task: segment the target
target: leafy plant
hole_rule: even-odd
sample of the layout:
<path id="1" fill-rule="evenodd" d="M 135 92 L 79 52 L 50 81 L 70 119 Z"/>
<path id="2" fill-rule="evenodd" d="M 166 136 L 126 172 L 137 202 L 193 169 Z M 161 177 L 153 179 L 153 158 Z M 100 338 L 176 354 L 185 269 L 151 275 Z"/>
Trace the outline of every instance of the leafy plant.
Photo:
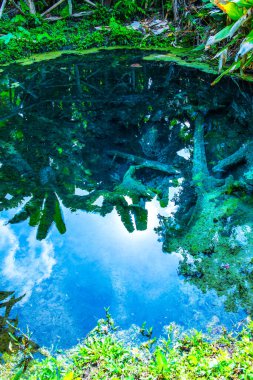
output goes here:
<path id="1" fill-rule="evenodd" d="M 220 75 L 214 83 L 216 83 L 226 74 L 240 68 L 242 73 L 246 68 L 251 68 L 253 57 L 251 53 L 253 49 L 253 30 L 251 30 L 251 24 L 253 12 L 253 0 L 243 0 L 221 1 L 217 0 L 213 3 L 224 12 L 232 22 L 216 34 L 208 39 L 206 46 L 207 48 L 224 40 L 228 41 L 226 45 L 216 55 L 219 60 L 219 72 L 227 62 L 229 53 L 233 56 L 235 61 L 225 72 Z"/>
<path id="2" fill-rule="evenodd" d="M 158 380 L 205 379 L 215 380 L 220 379 L 252 379 L 253 375 L 252 341 L 253 335 L 253 325 L 251 321 L 246 324 L 239 334 L 233 336 L 224 330 L 218 338 L 212 339 L 196 331 L 179 337 L 171 346 L 171 339 L 160 341 L 154 350 L 147 346 L 128 345 L 116 337 L 114 332 L 109 331 L 105 334 L 100 328 L 107 323 L 105 319 L 88 335 L 82 343 L 69 351 L 62 352 L 60 356 L 53 356 L 48 353 L 48 357 L 40 361 L 32 359 L 25 373 L 16 364 L 15 357 L 5 357 L 6 364 L 0 364 L 0 377 L 13 379 L 46 380 L 54 380 L 58 379 L 69 380 L 80 380 L 84 378 L 97 380 L 102 379 L 110 379 L 117 380 L 121 379 L 130 380 L 138 379 L 149 380 Z"/>
<path id="3" fill-rule="evenodd" d="M 137 0 L 117 0 L 114 5 L 114 10 L 119 18 L 124 20 L 128 20 L 132 18 L 134 15 L 139 14 L 144 14 L 145 12 L 145 10 L 140 6 L 138 4 Z"/>

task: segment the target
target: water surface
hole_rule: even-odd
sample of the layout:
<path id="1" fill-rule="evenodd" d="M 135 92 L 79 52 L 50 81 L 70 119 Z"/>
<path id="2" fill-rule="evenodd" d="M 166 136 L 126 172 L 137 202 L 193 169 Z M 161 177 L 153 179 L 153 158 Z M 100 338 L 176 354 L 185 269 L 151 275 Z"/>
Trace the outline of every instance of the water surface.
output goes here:
<path id="1" fill-rule="evenodd" d="M 83 57 L 70 56 L 22 67 L 13 65 L 1 73 L 0 138 L 1 145 L 0 184 L 0 238 L 1 290 L 14 291 L 16 297 L 24 295 L 12 308 L 11 315 L 19 317 L 19 325 L 23 330 L 27 324 L 34 333 L 34 338 L 39 344 L 58 347 L 70 347 L 86 334 L 104 314 L 103 308 L 109 306 L 118 326 L 126 330 L 133 324 L 154 326 L 155 335 L 161 334 L 165 325 L 175 322 L 187 329 L 193 327 L 204 329 L 211 324 L 231 326 L 251 312 L 252 269 L 251 264 L 251 195 L 246 192 L 222 192 L 212 199 L 220 204 L 231 203 L 223 213 L 217 212 L 219 219 L 204 223 L 199 236 L 194 236 L 197 246 L 192 243 L 196 223 L 207 217 L 201 212 L 193 225 L 192 211 L 197 201 L 197 184 L 192 175 L 194 156 L 194 132 L 196 117 L 201 113 L 205 121 L 205 151 L 209 169 L 249 141 L 252 135 L 252 114 L 247 111 L 252 101 L 252 86 L 227 80 L 215 87 L 210 86 L 213 77 L 195 70 L 182 68 L 171 63 L 148 62 L 142 61 L 143 53 L 105 52 Z M 229 171 L 239 182 L 246 163 Z M 214 177 L 225 181 L 227 174 L 217 173 Z M 195 266 L 202 262 L 205 273 Z M 246 204 L 237 204 L 244 197 Z"/>

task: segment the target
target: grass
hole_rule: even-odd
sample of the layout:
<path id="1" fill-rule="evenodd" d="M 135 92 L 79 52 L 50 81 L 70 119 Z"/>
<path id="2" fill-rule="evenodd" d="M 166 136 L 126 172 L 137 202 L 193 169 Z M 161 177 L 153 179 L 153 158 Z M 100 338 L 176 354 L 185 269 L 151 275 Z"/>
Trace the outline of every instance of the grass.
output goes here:
<path id="1" fill-rule="evenodd" d="M 253 380 L 253 322 L 248 322 L 238 334 L 234 335 L 225 330 L 216 338 L 212 339 L 197 331 L 181 334 L 177 326 L 173 324 L 167 328 L 167 339 L 161 339 L 157 342 L 153 339 L 148 339 L 143 343 L 137 346 L 127 344 L 118 337 L 112 318 L 107 310 L 105 319 L 99 321 L 97 326 L 88 335 L 83 342 L 72 349 L 55 356 L 41 350 L 46 357 L 40 361 L 33 359 L 28 361 L 27 368 L 24 373 L 24 368 L 28 355 L 23 352 L 16 354 L 3 356 L 4 361 L 0 366 L 0 380 L 8 380 L 28 379 L 33 380 L 80 380 L 84 379 L 105 380 L 138 380 L 178 380 L 202 380 L 206 379 L 211 380 L 225 379 L 234 380 L 240 379 L 245 380 Z M 145 337 L 145 331 L 139 330 Z"/>

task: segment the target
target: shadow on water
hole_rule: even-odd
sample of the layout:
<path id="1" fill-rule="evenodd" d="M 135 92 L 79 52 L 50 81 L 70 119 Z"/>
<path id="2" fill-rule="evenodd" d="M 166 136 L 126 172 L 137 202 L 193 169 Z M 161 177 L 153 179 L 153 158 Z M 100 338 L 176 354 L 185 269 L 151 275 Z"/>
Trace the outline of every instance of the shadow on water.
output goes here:
<path id="1" fill-rule="evenodd" d="M 36 302 L 35 314 L 40 315 L 37 325 L 46 323 L 48 315 L 45 309 L 49 304 L 63 316 L 58 333 L 62 336 L 64 327 L 73 323 L 69 315 L 73 309 L 80 328 L 73 336 L 82 336 L 83 310 L 87 310 L 87 316 L 97 317 L 91 305 L 95 299 L 100 308 L 111 302 L 121 321 L 142 323 L 150 313 L 150 322 L 165 324 L 165 318 L 187 325 L 193 323 L 190 318 L 192 302 L 196 308 L 195 323 L 201 327 L 213 316 L 209 302 L 209 310 L 188 298 L 194 293 L 204 300 L 212 293 L 221 296 L 221 304 L 216 300 L 220 321 L 229 324 L 230 318 L 239 318 L 244 314 L 225 314 L 223 302 L 227 311 L 234 312 L 243 309 L 252 314 L 253 249 L 252 230 L 252 188 L 253 184 L 252 129 L 252 85 L 228 80 L 212 88 L 211 77 L 196 70 L 182 68 L 170 63 L 148 62 L 142 61 L 142 53 L 137 52 L 134 57 L 125 52 L 108 52 L 82 57 L 70 56 L 25 67 L 11 66 L 1 74 L 0 135 L 0 202 L 2 238 L 0 248 L 3 253 L 14 243 L 15 250 L 1 261 L 7 286 L 14 285 L 31 297 L 34 288 L 37 295 L 19 309 L 26 316 Z M 156 241 L 158 236 L 165 253 L 174 253 L 167 257 L 158 255 L 162 249 Z M 136 298 L 140 297 L 139 308 L 145 303 L 143 311 L 136 311 Z M 174 296 L 182 301 L 173 312 Z M 75 301 L 71 301 L 74 280 L 76 296 Z M 113 286 L 117 288 L 117 300 L 114 299 Z M 177 267 L 186 281 L 177 275 Z M 86 327 L 92 327 L 95 320 L 91 320 Z M 64 315 L 61 308 L 70 309 Z M 59 320 L 54 320 L 53 326 L 59 325 Z M 198 313 L 206 314 L 198 320 Z M 79 251 L 87 246 L 88 252 Z M 153 302 L 150 310 L 147 305 Z M 25 270 L 29 266 L 29 275 Z"/>

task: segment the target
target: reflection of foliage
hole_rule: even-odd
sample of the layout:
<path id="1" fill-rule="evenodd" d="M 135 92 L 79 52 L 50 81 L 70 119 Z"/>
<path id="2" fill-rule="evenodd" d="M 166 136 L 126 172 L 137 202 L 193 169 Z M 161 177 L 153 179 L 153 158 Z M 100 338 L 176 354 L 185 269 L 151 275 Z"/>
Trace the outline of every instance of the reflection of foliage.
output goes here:
<path id="1" fill-rule="evenodd" d="M 191 282 L 195 284 L 204 291 L 215 289 L 219 295 L 226 295 L 226 308 L 234 311 L 242 306 L 252 313 L 252 305 L 253 295 L 252 291 L 253 269 L 252 264 L 253 260 L 252 251 L 253 243 L 251 232 L 253 227 L 252 220 L 253 211 L 251 198 L 252 186 L 250 175 L 252 168 L 251 152 L 249 148 L 250 144 L 240 147 L 238 151 L 220 161 L 213 168 L 214 172 L 224 172 L 230 167 L 230 175 L 223 179 L 216 178 L 211 174 L 207 164 L 204 136 L 205 121 L 203 117 L 198 116 L 195 121 L 193 166 L 192 171 L 192 183 L 195 188 L 195 202 L 188 202 L 191 208 L 187 210 L 187 219 L 181 218 L 182 212 L 180 205 L 175 214 L 170 218 L 161 218 L 161 224 L 159 231 L 163 236 L 165 249 L 170 252 L 175 250 L 181 253 L 183 259 L 180 265 L 180 272 Z M 244 163 L 248 165 L 238 168 L 238 163 Z M 187 197 L 187 186 L 182 193 Z M 235 168 L 232 172 L 237 178 L 235 179 L 231 174 L 231 168 Z"/>
<path id="2" fill-rule="evenodd" d="M 33 196 L 24 206 L 13 218 L 8 221 L 12 224 L 18 223 L 25 220 L 29 217 L 30 223 L 29 221 L 30 226 L 38 226 L 37 238 L 40 240 L 45 239 L 50 227 L 54 221 L 59 232 L 62 234 L 66 232 L 66 228 L 63 219 L 59 201 L 57 195 L 53 192 L 46 194 L 37 194 L 36 193 L 37 197 Z"/>
<path id="3" fill-rule="evenodd" d="M 171 218 L 161 217 L 160 231 L 166 251 L 180 250 L 185 258 L 181 265 L 181 271 L 189 280 L 206 290 L 213 288 L 230 299 L 234 296 L 234 306 L 248 306 L 251 298 L 251 256 L 246 247 L 252 247 L 251 238 L 247 232 L 248 228 L 253 228 L 250 218 L 252 207 L 251 201 L 252 171 L 250 151 L 251 143 L 245 144 L 250 137 L 250 130 L 252 123 L 252 94 L 241 84 L 240 89 L 229 80 L 221 89 L 218 84 L 214 89 L 209 86 L 211 78 L 195 71 L 183 70 L 172 65 L 143 62 L 143 68 L 130 67 L 134 59 L 127 57 L 126 53 L 119 52 L 112 55 L 106 53 L 86 58 L 62 58 L 53 64 L 45 62 L 33 66 L 26 72 L 15 66 L 2 75 L 1 82 L 3 101 L 0 105 L 1 114 L 0 145 L 1 158 L 0 177 L 0 211 L 23 206 L 10 220 L 10 224 L 29 219 L 30 226 L 38 226 L 37 239 L 44 239 L 54 222 L 60 233 L 64 233 L 66 228 L 63 219 L 62 207 L 107 215 L 115 209 L 128 231 L 144 230 L 147 225 L 146 202 L 157 196 L 161 206 L 168 206 L 168 188 L 178 183 L 179 191 L 175 202 L 178 209 Z M 192 155 L 192 162 L 180 157 L 176 153 L 187 146 Z M 245 232 L 246 246 L 238 240 L 239 227 Z"/>
<path id="4" fill-rule="evenodd" d="M 54 223 L 61 234 L 66 230 L 61 210 L 62 204 L 72 210 L 79 209 L 104 215 L 116 209 L 128 231 L 132 231 L 136 228 L 142 230 L 147 226 L 147 214 L 144 203 L 156 196 L 166 205 L 166 201 L 169 177 L 177 171 L 166 172 L 164 163 L 172 153 L 167 148 L 166 141 L 170 132 L 165 130 L 159 135 L 157 131 L 158 124 L 169 125 L 164 111 L 159 111 L 165 100 L 160 98 L 160 90 L 156 93 L 159 83 L 154 86 L 155 93 L 147 91 L 152 70 L 149 74 L 126 66 L 126 61 L 119 55 L 108 67 L 107 71 L 98 69 L 96 63 L 87 58 L 87 62 L 69 64 L 63 60 L 52 69 L 51 64 L 43 63 L 37 66 L 25 76 L 15 69 L 2 78 L 2 88 L 1 119 L 2 127 L 0 132 L 2 164 L 0 168 L 0 210 L 9 209 L 19 206 L 22 202 L 22 208 L 10 219 L 9 223 L 17 223 L 28 219 L 31 226 L 38 226 L 37 238 L 42 239 L 46 237 L 50 227 Z M 88 193 L 84 195 L 75 195 L 76 189 Z M 103 197 L 102 206 L 95 204 L 99 197 Z M 183 142 L 178 141 L 173 149 L 174 153 Z M 148 111 L 150 118 L 150 123 L 144 118 Z M 110 151 L 117 151 L 116 157 L 112 157 Z M 131 199 L 132 204 L 127 204 L 126 195 Z"/>
<path id="5" fill-rule="evenodd" d="M 10 352 L 10 343 L 14 341 L 15 337 L 16 329 L 18 322 L 17 318 L 13 319 L 9 317 L 12 309 L 15 304 L 21 300 L 24 296 L 19 297 L 15 299 L 14 292 L 0 291 L 0 309 L 4 310 L 3 315 L 0 315 L 0 353 Z"/>
<path id="6" fill-rule="evenodd" d="M 12 311 L 13 306 L 22 299 L 24 295 L 17 298 L 14 296 L 14 292 L 0 291 L 0 309 L 5 309 L 0 318 L 0 352 L 2 361 L 9 360 L 9 355 L 13 356 L 16 364 L 19 368 L 16 378 L 20 378 L 22 374 L 27 368 L 30 362 L 33 358 L 33 353 L 38 351 L 39 346 L 31 340 L 30 336 L 22 332 L 18 327 L 18 318 L 11 318 L 10 315 Z"/>

